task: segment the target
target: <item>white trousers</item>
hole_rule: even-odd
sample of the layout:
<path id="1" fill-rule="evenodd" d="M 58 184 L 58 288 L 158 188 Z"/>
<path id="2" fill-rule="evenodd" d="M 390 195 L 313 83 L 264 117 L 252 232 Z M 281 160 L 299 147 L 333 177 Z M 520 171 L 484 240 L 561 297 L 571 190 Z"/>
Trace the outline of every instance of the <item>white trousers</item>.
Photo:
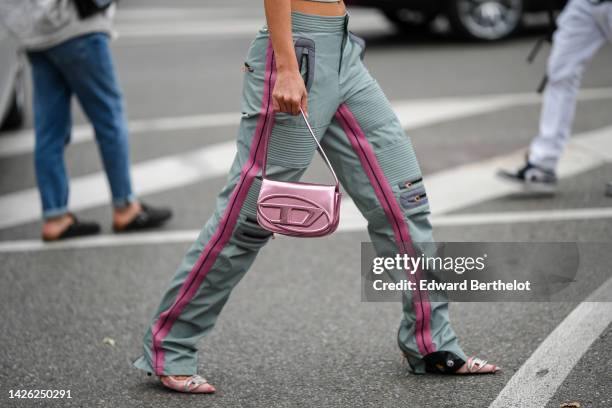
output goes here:
<path id="1" fill-rule="evenodd" d="M 606 42 L 612 42 L 612 1 L 594 5 L 587 0 L 571 0 L 558 18 L 558 28 L 554 35 L 553 45 L 547 68 L 548 82 L 544 95 L 539 128 L 539 135 L 531 142 L 529 157 L 530 163 L 554 171 L 570 135 L 576 106 L 576 100 L 585 66 Z"/>

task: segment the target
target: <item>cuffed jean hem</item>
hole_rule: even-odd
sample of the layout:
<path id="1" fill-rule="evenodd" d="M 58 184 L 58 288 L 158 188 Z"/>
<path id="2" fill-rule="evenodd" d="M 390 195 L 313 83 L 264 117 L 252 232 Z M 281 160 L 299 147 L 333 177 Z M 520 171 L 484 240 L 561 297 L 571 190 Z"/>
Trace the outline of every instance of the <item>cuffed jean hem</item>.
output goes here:
<path id="1" fill-rule="evenodd" d="M 120 198 L 113 198 L 112 203 L 113 207 L 117 209 L 120 209 L 126 207 L 137 200 L 135 194 L 131 194 L 126 197 Z"/>
<path id="2" fill-rule="evenodd" d="M 43 210 L 43 215 L 42 213 L 43 220 L 47 220 L 52 218 L 56 218 L 66 214 L 69 213 L 68 207 L 61 207 L 59 208 L 50 209 L 46 210 Z"/>

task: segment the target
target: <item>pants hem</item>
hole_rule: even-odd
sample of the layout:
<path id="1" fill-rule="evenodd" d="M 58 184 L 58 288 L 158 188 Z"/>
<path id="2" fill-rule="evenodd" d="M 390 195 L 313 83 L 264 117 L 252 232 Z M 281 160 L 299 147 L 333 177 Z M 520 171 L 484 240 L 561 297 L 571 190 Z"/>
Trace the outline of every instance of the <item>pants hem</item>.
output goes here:
<path id="1" fill-rule="evenodd" d="M 44 220 L 47 220 L 52 218 L 56 218 L 65 214 L 69 213 L 68 207 L 61 207 L 52 209 L 46 210 L 44 210 L 42 216 Z"/>
<path id="2" fill-rule="evenodd" d="M 136 196 L 133 194 L 131 194 L 126 197 L 122 198 L 115 198 L 112 200 L 112 204 L 115 209 L 119 209 L 124 208 L 133 203 L 136 201 Z"/>
<path id="3" fill-rule="evenodd" d="M 158 375 L 193 375 L 197 374 L 197 366 L 172 366 L 164 365 L 163 373 L 158 373 L 153 367 L 149 361 L 143 356 L 141 356 L 132 363 L 133 367 L 137 368 L 150 374 Z"/>
<path id="4" fill-rule="evenodd" d="M 534 148 L 533 143 L 528 154 L 527 161 L 531 164 L 540 168 L 548 171 L 555 172 L 559 158 L 559 157 L 551 155 L 552 154 L 543 155 L 538 152 L 543 149 L 540 147 Z M 549 149 L 550 151 L 554 149 Z"/>

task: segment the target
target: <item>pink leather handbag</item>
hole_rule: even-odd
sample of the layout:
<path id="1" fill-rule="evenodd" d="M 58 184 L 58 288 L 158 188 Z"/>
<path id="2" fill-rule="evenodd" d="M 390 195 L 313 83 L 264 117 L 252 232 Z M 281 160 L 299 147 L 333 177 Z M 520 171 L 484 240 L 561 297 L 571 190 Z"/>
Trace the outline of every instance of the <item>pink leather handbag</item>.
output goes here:
<path id="1" fill-rule="evenodd" d="M 262 183 L 257 204 L 257 220 L 261 227 L 271 232 L 285 235 L 301 237 L 318 237 L 333 233 L 338 228 L 341 197 L 338 179 L 326 155 L 316 137 L 303 111 L 299 109 L 308 129 L 315 141 L 322 158 L 334 177 L 335 185 L 327 185 L 297 182 L 274 181 L 266 178 L 266 168 L 268 144 L 268 140 L 265 141 L 262 168 Z"/>

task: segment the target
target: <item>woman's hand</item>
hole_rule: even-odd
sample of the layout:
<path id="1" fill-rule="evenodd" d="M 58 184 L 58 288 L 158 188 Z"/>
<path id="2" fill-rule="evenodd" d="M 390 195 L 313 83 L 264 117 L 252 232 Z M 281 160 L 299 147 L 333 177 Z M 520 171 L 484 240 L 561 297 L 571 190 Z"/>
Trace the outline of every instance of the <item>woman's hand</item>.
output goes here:
<path id="1" fill-rule="evenodd" d="M 303 79 L 299 71 L 292 35 L 291 18 L 291 2 L 287 0 L 264 0 L 267 21 L 274 52 L 277 75 L 276 82 L 272 93 L 273 107 L 276 111 L 297 115 L 300 113 L 300 105 L 307 114 L 307 93 Z"/>
<path id="2" fill-rule="evenodd" d="M 275 85 L 272 93 L 273 105 L 275 111 L 288 113 L 297 116 L 300 112 L 300 106 L 307 115 L 307 91 L 302 77 L 297 69 L 288 69 L 290 70 L 278 71 Z"/>

